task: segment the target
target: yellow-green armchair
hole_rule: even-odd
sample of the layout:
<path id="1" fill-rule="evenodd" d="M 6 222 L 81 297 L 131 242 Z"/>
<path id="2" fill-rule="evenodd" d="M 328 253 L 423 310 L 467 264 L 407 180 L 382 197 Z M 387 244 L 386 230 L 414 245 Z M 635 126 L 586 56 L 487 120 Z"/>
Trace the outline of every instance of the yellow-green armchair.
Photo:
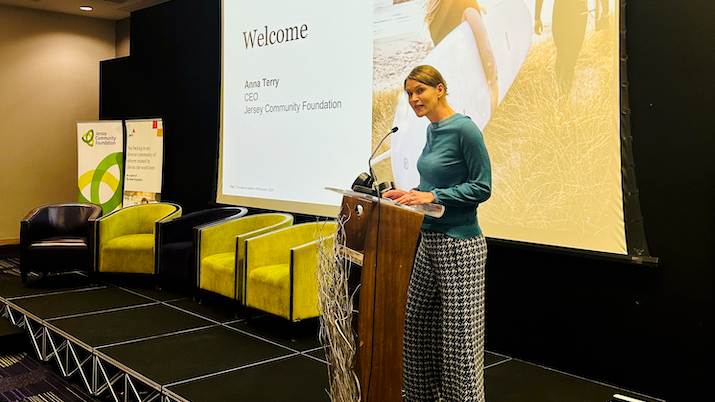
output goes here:
<path id="1" fill-rule="evenodd" d="M 289 226 L 293 224 L 293 216 L 285 213 L 268 213 L 245 216 L 225 221 L 210 223 L 197 227 L 198 235 L 198 262 L 197 279 L 200 289 L 225 296 L 230 298 L 242 300 L 244 291 L 244 275 L 245 243 L 247 239 L 278 229 Z"/>
<path id="2" fill-rule="evenodd" d="M 298 321 L 319 316 L 318 305 L 318 284 L 316 275 L 318 258 L 317 253 L 318 239 L 333 242 L 337 226 L 334 221 L 298 224 L 246 240 L 246 278 L 245 305 L 249 307 L 282 317 L 292 321 Z"/>
<path id="3" fill-rule="evenodd" d="M 101 273 L 131 273 L 152 274 L 156 273 L 156 240 L 155 236 L 157 223 L 181 216 L 182 210 L 179 205 L 171 203 L 151 203 L 132 206 L 118 210 L 104 216 L 96 221 L 97 239 L 97 271 Z"/>

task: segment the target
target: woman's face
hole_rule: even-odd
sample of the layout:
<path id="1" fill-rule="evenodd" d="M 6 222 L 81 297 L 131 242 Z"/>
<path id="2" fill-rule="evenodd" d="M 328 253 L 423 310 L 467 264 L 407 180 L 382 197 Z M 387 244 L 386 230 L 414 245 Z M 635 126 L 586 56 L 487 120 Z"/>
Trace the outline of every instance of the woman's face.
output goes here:
<path id="1" fill-rule="evenodd" d="M 432 121 L 434 120 L 430 117 L 436 116 L 436 110 L 440 105 L 439 100 L 445 90 L 441 83 L 437 87 L 433 87 L 412 79 L 407 79 L 405 85 L 405 90 L 408 96 L 409 102 L 418 117 L 426 116 Z"/>

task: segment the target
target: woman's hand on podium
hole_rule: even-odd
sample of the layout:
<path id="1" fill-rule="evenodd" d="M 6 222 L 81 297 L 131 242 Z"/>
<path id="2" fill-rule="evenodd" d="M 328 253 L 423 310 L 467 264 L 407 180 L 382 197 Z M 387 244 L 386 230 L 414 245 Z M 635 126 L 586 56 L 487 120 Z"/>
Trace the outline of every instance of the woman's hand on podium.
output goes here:
<path id="1" fill-rule="evenodd" d="M 383 194 L 383 198 L 388 198 L 394 201 L 395 200 L 403 196 L 406 192 L 402 190 L 398 189 L 392 189 L 394 190 L 389 190 L 384 193 Z"/>
<path id="2" fill-rule="evenodd" d="M 400 204 L 407 205 L 416 205 L 433 203 L 435 200 L 434 194 L 430 192 L 422 192 L 414 190 L 406 191 L 397 189 L 395 190 L 390 190 L 383 194 L 383 197 L 389 198 L 395 202 Z"/>

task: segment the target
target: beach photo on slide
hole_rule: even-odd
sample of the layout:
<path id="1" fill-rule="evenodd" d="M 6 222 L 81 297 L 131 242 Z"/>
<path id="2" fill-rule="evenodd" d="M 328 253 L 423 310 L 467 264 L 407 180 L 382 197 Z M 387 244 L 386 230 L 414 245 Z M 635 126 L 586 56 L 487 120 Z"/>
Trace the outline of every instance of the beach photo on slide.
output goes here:
<path id="1" fill-rule="evenodd" d="M 415 0 L 402 2 L 377 0 L 375 6 L 373 57 L 373 146 L 395 125 L 400 129 L 378 151 L 374 166 L 379 182 L 394 181 L 399 188 L 413 188 L 420 177 L 415 165 L 424 145 L 428 120 L 415 117 L 403 92 L 404 77 L 417 65 L 430 64 L 441 72 L 449 88 L 448 99 L 454 110 L 470 117 L 482 131 L 492 161 L 494 186 L 491 199 L 480 207 L 480 222 L 489 236 L 544 243 L 543 232 L 549 232 L 554 244 L 568 243 L 570 238 L 586 237 L 595 239 L 594 249 L 613 249 L 608 244 L 623 231 L 620 165 L 618 48 L 618 13 L 613 0 Z"/>

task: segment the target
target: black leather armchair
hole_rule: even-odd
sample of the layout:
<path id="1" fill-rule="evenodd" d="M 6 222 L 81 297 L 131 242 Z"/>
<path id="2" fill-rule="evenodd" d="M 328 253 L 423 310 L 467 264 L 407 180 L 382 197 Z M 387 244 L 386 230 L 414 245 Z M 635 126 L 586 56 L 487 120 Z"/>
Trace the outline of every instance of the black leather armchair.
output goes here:
<path id="1" fill-rule="evenodd" d="M 27 274 L 32 271 L 37 272 L 42 272 L 44 277 L 51 272 L 59 272 L 79 270 L 93 272 L 94 250 L 94 230 L 93 221 L 102 216 L 102 208 L 97 205 L 86 203 L 60 203 L 41 206 L 32 210 L 21 220 L 20 237 L 20 269 L 23 283 L 27 282 Z"/>
<path id="2" fill-rule="evenodd" d="M 248 210 L 242 207 L 221 207 L 194 212 L 166 222 L 159 222 L 157 226 L 156 247 L 158 254 L 158 271 L 160 284 L 181 289 L 194 291 L 197 287 L 196 270 L 197 265 L 195 248 L 197 243 L 196 238 L 197 234 L 196 227 L 207 223 L 228 219 L 234 219 L 246 215 Z"/>

